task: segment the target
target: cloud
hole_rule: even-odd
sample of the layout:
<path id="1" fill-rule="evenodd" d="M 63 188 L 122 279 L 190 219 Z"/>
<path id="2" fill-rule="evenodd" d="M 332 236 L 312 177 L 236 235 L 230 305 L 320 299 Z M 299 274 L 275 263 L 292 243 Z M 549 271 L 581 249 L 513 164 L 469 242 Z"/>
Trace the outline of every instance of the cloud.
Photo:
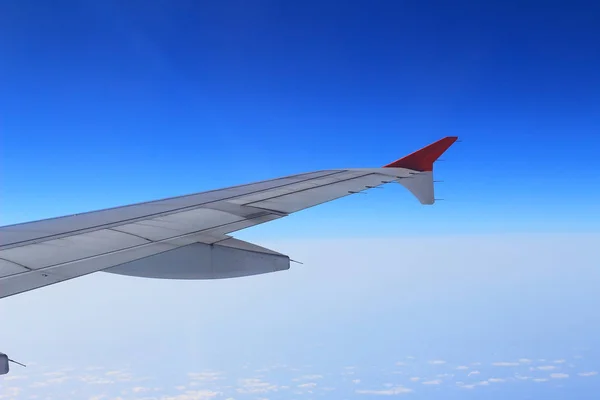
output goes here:
<path id="1" fill-rule="evenodd" d="M 556 379 L 564 379 L 569 378 L 569 374 L 563 373 L 552 373 L 550 376 L 551 378 Z"/>
<path id="2" fill-rule="evenodd" d="M 433 360 L 428 362 L 430 363 L 428 364 L 437 365 L 441 365 L 446 364 L 446 361 L 442 360 Z"/>
<path id="3" fill-rule="evenodd" d="M 535 382 L 546 382 L 549 380 L 546 378 L 536 378 L 532 380 Z"/>
<path id="4" fill-rule="evenodd" d="M 436 380 L 426 381 L 422 382 L 422 384 L 427 385 L 438 385 L 442 383 L 442 380 L 438 379 Z"/>
<path id="5" fill-rule="evenodd" d="M 567 361 L 564 359 L 557 359 L 559 360 L 555 360 L 554 363 L 559 364 L 564 363 Z"/>
<path id="6" fill-rule="evenodd" d="M 218 396 L 222 395 L 222 393 L 217 391 L 205 390 L 190 390 L 183 393 L 177 395 L 171 396 L 164 396 L 159 399 L 162 400 L 203 400 L 212 399 Z"/>
<path id="7" fill-rule="evenodd" d="M 63 383 L 70 379 L 69 377 L 65 376 L 59 376 L 61 377 L 52 378 L 47 380 L 46 382 L 50 384 L 58 384 Z"/>
<path id="8" fill-rule="evenodd" d="M 356 384 L 358 384 L 362 381 L 359 379 L 355 379 L 351 381 L 353 382 L 351 383 Z"/>
<path id="9" fill-rule="evenodd" d="M 505 382 L 508 380 L 501 378 L 491 378 L 487 380 L 483 380 L 476 383 L 470 384 L 465 384 L 464 382 L 460 381 L 456 382 L 456 385 L 460 387 L 460 388 L 469 389 L 473 389 L 478 386 L 489 386 L 490 384 L 501 383 Z"/>
<path id="10" fill-rule="evenodd" d="M 397 386 L 392 388 L 381 390 L 357 390 L 354 392 L 358 394 L 371 395 L 383 395 L 387 396 L 394 395 L 398 395 L 412 393 L 414 390 L 401 386 Z"/>
<path id="11" fill-rule="evenodd" d="M 592 372 L 581 372 L 577 374 L 580 376 L 585 377 L 589 377 L 594 376 L 598 374 L 598 372 L 594 371 L 590 371 Z"/>
<path id="12" fill-rule="evenodd" d="M 305 375 L 297 378 L 291 379 L 294 381 L 310 380 L 314 380 L 323 379 L 323 375 L 315 374 L 311 374 L 313 375 Z"/>
<path id="13" fill-rule="evenodd" d="M 539 370 L 547 371 L 549 370 L 553 370 L 557 368 L 556 366 L 551 365 L 548 365 L 544 366 L 540 366 L 536 368 Z"/>
<path id="14" fill-rule="evenodd" d="M 18 397 L 22 391 L 22 389 L 18 387 L 7 387 L 3 389 L 3 391 L 4 395 L 0 395 L 0 398 L 4 398 L 11 399 Z"/>
<path id="15" fill-rule="evenodd" d="M 480 371 L 476 370 L 472 371 L 466 376 L 468 376 L 476 375 L 480 374 Z"/>
<path id="16" fill-rule="evenodd" d="M 190 379 L 196 381 L 208 382 L 212 382 L 223 379 L 222 373 L 221 372 L 211 371 L 205 371 L 203 372 L 191 372 L 187 374 Z"/>
<path id="17" fill-rule="evenodd" d="M 10 375 L 3 377 L 2 381 L 7 381 L 18 380 L 27 379 L 27 376 L 19 375 Z"/>
<path id="18" fill-rule="evenodd" d="M 512 367 L 521 365 L 517 362 L 496 362 L 492 363 L 493 366 L 504 367 Z"/>
<path id="19" fill-rule="evenodd" d="M 111 384 L 115 382 L 114 380 L 109 379 L 92 375 L 85 375 L 78 378 L 82 382 L 90 384 L 100 384 L 102 385 L 107 384 Z"/>
<path id="20" fill-rule="evenodd" d="M 238 393 L 245 394 L 255 394 L 272 392 L 280 390 L 279 389 L 278 385 L 272 384 L 261 380 L 257 378 L 239 379 L 239 387 L 236 389 Z"/>
<path id="21" fill-rule="evenodd" d="M 472 389 L 476 387 L 476 385 L 474 384 L 464 385 L 464 384 L 462 385 L 457 385 L 460 387 L 466 389 Z M 457 382 L 457 384 L 459 383 L 463 383 L 461 382 Z"/>
<path id="22" fill-rule="evenodd" d="M 411 377 L 410 380 L 414 382 L 418 381 L 421 379 L 418 377 Z"/>
<path id="23" fill-rule="evenodd" d="M 130 371 L 124 370 L 111 370 L 113 371 L 108 371 L 104 374 L 111 380 L 113 380 L 121 382 L 128 382 L 133 380 L 133 376 Z"/>
<path id="24" fill-rule="evenodd" d="M 311 382 L 308 383 L 300 384 L 297 386 L 300 388 L 313 388 L 317 386 L 317 383 Z"/>
<path id="25" fill-rule="evenodd" d="M 52 371 L 54 372 L 49 372 L 41 374 L 44 376 L 51 377 L 60 377 L 65 375 L 66 373 L 62 371 Z M 108 373 L 107 374 L 108 376 Z"/>
<path id="26" fill-rule="evenodd" d="M 530 359 L 524 358 L 522 358 L 518 360 L 519 363 L 526 364 L 534 362 Z"/>
<path id="27" fill-rule="evenodd" d="M 460 366 L 456 367 L 456 370 L 467 370 L 470 368 L 467 366 Z"/>

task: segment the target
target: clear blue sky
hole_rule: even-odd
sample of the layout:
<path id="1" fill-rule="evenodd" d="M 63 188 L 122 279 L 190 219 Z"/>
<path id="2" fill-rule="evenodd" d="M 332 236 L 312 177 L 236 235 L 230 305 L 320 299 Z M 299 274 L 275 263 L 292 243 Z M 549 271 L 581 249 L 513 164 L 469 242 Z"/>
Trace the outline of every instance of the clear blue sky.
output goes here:
<path id="1" fill-rule="evenodd" d="M 596 399 L 599 387 L 600 335 L 597 246 L 600 221 L 600 3 L 592 1 L 279 1 L 5 0 L 0 5 L 0 225 L 15 223 L 199 191 L 320 169 L 381 166 L 446 135 L 461 137 L 436 166 L 437 195 L 446 201 L 424 208 L 401 186 L 343 199 L 238 234 L 305 261 L 305 266 L 269 276 L 218 282 L 164 282 L 97 274 L 3 300 L 0 318 L 11 326 L 0 330 L 0 350 L 34 363 L 12 381 L 0 381 L 0 395 L 52 394 L 60 398 L 74 390 L 79 398 L 103 395 L 110 399 L 150 396 L 161 400 L 291 398 L 293 391 L 330 399 L 376 398 L 393 394 L 421 399 L 476 398 Z M 222 373 L 223 380 L 212 381 L 209 371 Z"/>

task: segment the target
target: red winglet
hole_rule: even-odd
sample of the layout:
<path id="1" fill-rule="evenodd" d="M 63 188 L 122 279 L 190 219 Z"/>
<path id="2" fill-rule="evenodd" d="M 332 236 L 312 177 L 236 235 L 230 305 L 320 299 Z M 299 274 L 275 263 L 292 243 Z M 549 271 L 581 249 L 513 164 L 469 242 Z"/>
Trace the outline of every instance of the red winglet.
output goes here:
<path id="1" fill-rule="evenodd" d="M 433 171 L 433 164 L 459 137 L 446 137 L 429 145 L 406 156 L 384 166 L 384 168 L 404 168 L 419 171 Z"/>

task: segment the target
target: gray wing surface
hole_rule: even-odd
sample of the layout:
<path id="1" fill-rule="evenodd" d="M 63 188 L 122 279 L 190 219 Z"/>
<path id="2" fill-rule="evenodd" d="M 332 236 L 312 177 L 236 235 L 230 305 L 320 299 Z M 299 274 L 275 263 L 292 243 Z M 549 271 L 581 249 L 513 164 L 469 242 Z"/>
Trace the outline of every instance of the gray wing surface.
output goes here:
<path id="1" fill-rule="evenodd" d="M 290 258 L 282 254 L 229 236 L 233 232 L 277 219 L 298 211 L 391 182 L 403 183 L 423 204 L 433 204 L 433 180 L 431 171 L 421 171 L 393 166 L 386 168 L 324 170 L 222 189 L 62 217 L 0 227 L 0 298 L 9 296 L 99 271 L 142 277 L 172 279 L 217 279 L 253 275 L 289 269 Z"/>

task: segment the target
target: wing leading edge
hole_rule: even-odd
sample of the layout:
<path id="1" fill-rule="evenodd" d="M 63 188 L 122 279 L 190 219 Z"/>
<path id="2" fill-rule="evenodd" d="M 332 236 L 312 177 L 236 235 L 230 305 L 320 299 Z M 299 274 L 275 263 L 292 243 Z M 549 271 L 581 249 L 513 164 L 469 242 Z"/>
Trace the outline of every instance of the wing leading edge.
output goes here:
<path id="1" fill-rule="evenodd" d="M 268 249 L 232 238 L 228 234 L 245 228 L 274 220 L 307 208 L 392 182 L 402 184 L 423 204 L 434 204 L 433 162 L 456 141 L 457 137 L 447 137 L 380 168 L 347 169 L 327 170 L 295 175 L 217 190 L 80 214 L 8 226 L 0 227 L 0 298 L 8 296 L 99 271 L 144 277 L 172 279 L 216 279 L 253 275 L 289 269 L 289 257 Z"/>

